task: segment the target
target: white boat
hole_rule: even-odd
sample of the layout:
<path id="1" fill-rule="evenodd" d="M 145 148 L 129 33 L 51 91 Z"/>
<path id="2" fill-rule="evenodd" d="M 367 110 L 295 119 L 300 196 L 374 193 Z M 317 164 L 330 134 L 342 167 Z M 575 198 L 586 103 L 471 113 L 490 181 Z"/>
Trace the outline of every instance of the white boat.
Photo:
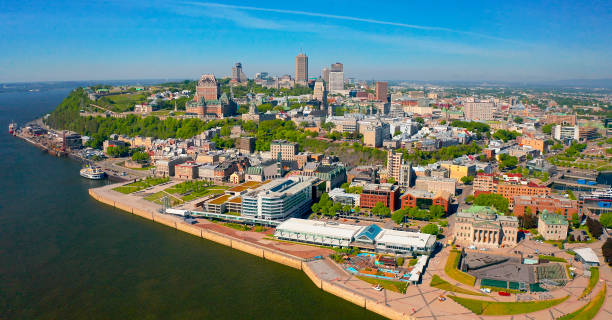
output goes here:
<path id="1" fill-rule="evenodd" d="M 80 174 L 81 176 L 89 179 L 98 180 L 104 179 L 106 176 L 106 172 L 102 171 L 100 167 L 90 166 L 88 166 L 80 170 Z"/>

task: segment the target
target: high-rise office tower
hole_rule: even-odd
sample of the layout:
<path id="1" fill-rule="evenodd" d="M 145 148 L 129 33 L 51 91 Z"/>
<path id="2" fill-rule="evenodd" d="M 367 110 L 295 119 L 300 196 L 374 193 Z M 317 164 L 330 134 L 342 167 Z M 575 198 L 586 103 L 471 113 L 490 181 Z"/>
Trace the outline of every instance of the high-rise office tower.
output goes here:
<path id="1" fill-rule="evenodd" d="M 317 100 L 321 102 L 321 109 L 324 110 L 327 108 L 327 94 L 326 85 L 324 81 L 320 78 L 315 82 L 313 97 Z"/>
<path id="2" fill-rule="evenodd" d="M 247 80 L 246 76 L 244 73 L 242 69 L 242 66 L 240 62 L 237 62 L 233 68 L 232 69 L 232 80 L 235 82 L 239 82 L 239 83 L 248 81 Z"/>
<path id="3" fill-rule="evenodd" d="M 329 74 L 329 91 L 333 93 L 335 93 L 338 91 L 344 90 L 344 73 L 341 71 L 331 71 Z"/>
<path id="4" fill-rule="evenodd" d="M 326 82 L 325 83 L 329 84 L 329 75 L 330 69 L 326 67 L 324 67 L 321 72 L 322 79 Z"/>
<path id="5" fill-rule="evenodd" d="M 386 82 L 380 82 L 380 81 L 376 83 L 376 98 L 378 101 L 382 101 L 386 102 L 387 101 L 387 97 L 388 83 Z"/>
<path id="6" fill-rule="evenodd" d="M 343 72 L 343 64 L 339 62 L 337 62 L 331 65 L 331 72 Z"/>
<path id="7" fill-rule="evenodd" d="M 339 91 L 344 90 L 344 80 L 343 63 L 337 62 L 331 65 L 331 69 L 329 73 L 329 84 L 328 88 L 331 93 L 335 93 Z"/>
<path id="8" fill-rule="evenodd" d="M 308 81 L 308 58 L 305 54 L 301 53 L 296 56 L 296 82 L 299 84 L 303 85 L 307 85 Z"/>

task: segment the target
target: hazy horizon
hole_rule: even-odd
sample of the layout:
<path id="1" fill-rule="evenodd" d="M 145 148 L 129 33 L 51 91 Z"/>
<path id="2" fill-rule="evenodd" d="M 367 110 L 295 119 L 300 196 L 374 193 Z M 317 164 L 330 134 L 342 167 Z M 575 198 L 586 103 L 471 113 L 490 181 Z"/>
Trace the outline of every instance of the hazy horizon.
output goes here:
<path id="1" fill-rule="evenodd" d="M 485 82 L 540 82 L 579 79 L 610 79 L 612 75 L 612 3 L 527 1 L 508 3 L 475 2 L 459 4 L 441 1 L 409 3 L 357 3 L 353 1 L 294 3 L 279 1 L 217 1 L 213 2 L 158 0 L 129 2 L 115 1 L 76 3 L 64 0 L 53 2 L 25 0 L 18 3 L 0 4 L 0 30 L 4 36 L 0 41 L 0 47 L 5 48 L 0 59 L 0 82 L 89 81 L 84 79 L 130 80 L 137 79 L 196 79 L 203 73 L 213 73 L 220 77 L 229 75 L 234 62 L 241 62 L 248 77 L 263 71 L 276 75 L 294 74 L 295 55 L 303 51 L 309 56 L 309 78 L 318 76 L 322 68 L 337 61 L 344 63 L 346 77 L 368 80 L 381 80 Z"/>

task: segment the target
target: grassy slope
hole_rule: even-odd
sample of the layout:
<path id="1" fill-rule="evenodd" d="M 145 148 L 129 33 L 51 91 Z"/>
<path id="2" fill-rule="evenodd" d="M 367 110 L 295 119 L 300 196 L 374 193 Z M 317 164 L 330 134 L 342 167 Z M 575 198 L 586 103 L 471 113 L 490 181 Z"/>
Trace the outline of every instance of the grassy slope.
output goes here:
<path id="1" fill-rule="evenodd" d="M 459 282 L 470 286 L 474 286 L 476 279 L 475 277 L 459 270 L 457 268 L 459 261 L 460 256 L 460 252 L 456 250 L 451 250 L 444 269 L 446 274 L 453 279 Z"/>
<path id="2" fill-rule="evenodd" d="M 482 296 L 486 296 L 485 294 L 478 292 L 465 289 L 456 286 L 451 284 L 443 279 L 437 275 L 434 275 L 430 283 L 430 286 L 438 288 L 442 290 L 460 293 L 471 295 Z"/>
<path id="3" fill-rule="evenodd" d="M 569 298 L 569 296 L 562 298 L 552 300 L 520 302 L 506 302 L 486 301 L 473 299 L 463 298 L 455 296 L 448 296 L 453 300 L 478 315 L 488 315 L 492 316 L 499 315 L 511 315 L 529 313 L 549 308 L 559 304 Z"/>

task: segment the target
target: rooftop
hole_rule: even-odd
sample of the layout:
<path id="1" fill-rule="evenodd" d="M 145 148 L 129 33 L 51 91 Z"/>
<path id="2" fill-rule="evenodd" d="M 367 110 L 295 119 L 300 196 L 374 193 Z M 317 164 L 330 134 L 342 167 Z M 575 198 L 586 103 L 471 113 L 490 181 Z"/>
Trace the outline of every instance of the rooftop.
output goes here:
<path id="1" fill-rule="evenodd" d="M 545 210 L 539 215 L 539 217 L 545 224 L 550 225 L 568 225 L 568 222 L 565 216 L 560 215 L 548 212 L 549 211 Z"/>
<path id="2" fill-rule="evenodd" d="M 433 245 L 436 240 L 436 236 L 428 234 L 415 232 L 410 232 L 387 229 L 383 229 L 376 237 L 376 242 L 400 244 L 410 246 L 422 248 L 429 247 Z"/>
<path id="3" fill-rule="evenodd" d="M 350 239 L 366 227 L 362 226 L 333 223 L 302 219 L 291 218 L 281 224 L 276 228 L 279 230 L 302 233 L 314 234 L 331 237 L 340 237 L 346 239 Z"/>

